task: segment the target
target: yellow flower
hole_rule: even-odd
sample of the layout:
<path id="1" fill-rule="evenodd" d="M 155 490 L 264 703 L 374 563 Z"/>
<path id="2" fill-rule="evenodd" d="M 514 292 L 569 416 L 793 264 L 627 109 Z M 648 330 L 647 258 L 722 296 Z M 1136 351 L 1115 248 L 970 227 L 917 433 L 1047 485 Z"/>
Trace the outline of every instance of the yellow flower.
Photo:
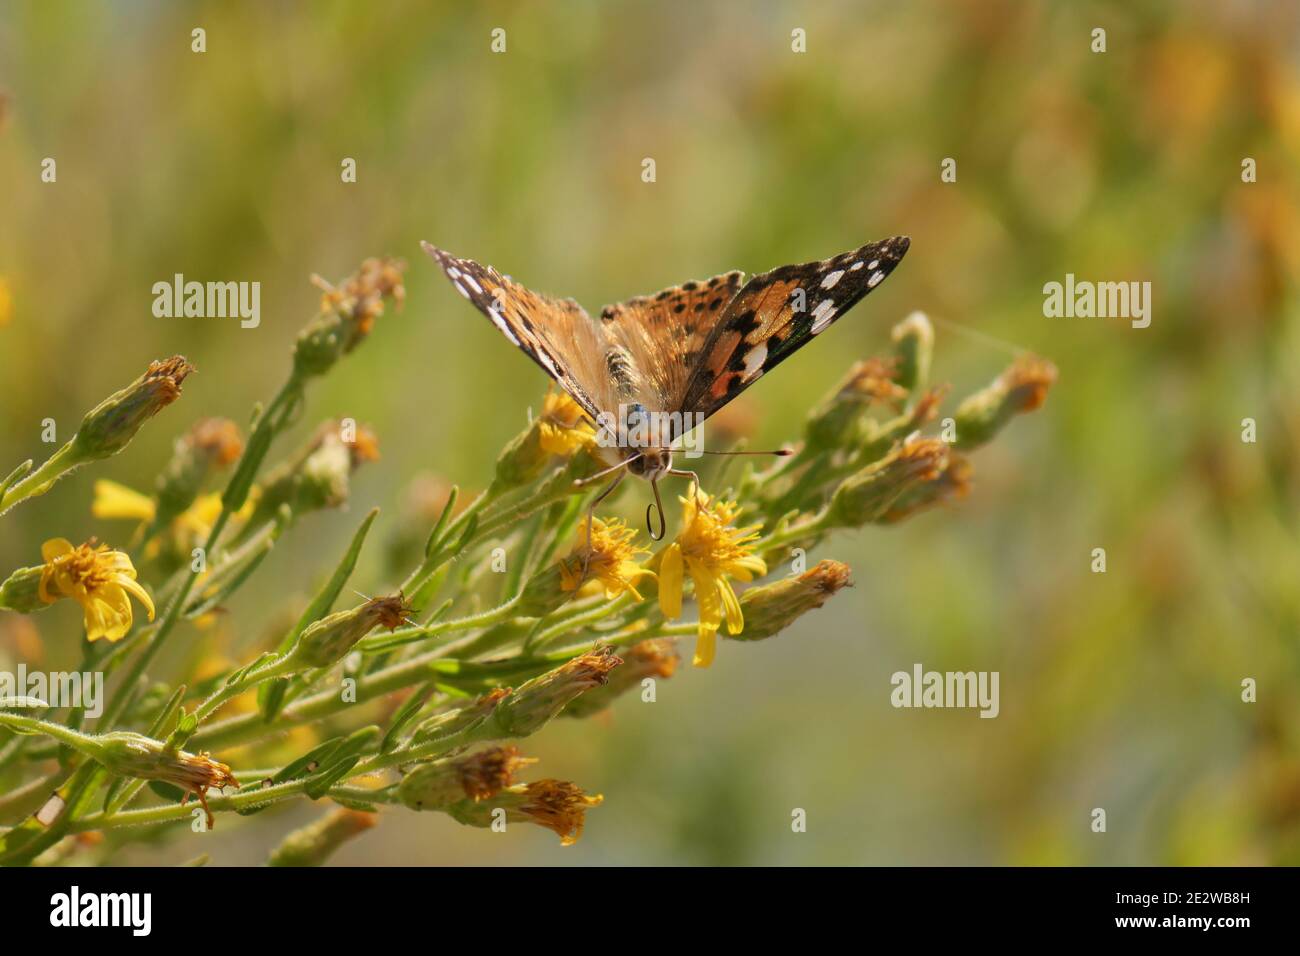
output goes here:
<path id="1" fill-rule="evenodd" d="M 101 479 L 95 481 L 93 488 L 94 494 L 92 513 L 94 517 L 102 519 L 129 519 L 141 521 L 151 521 L 156 513 L 156 505 L 153 499 L 126 486 L 110 480 Z"/>
<path id="2" fill-rule="evenodd" d="M 591 445 L 595 437 L 595 432 L 584 411 L 568 394 L 561 391 L 548 391 L 545 397 L 538 427 L 541 448 L 549 454 L 567 457 L 580 449 Z"/>
<path id="3" fill-rule="evenodd" d="M 157 512 L 156 500 L 119 483 L 108 480 L 97 480 L 94 484 L 94 497 L 91 510 L 94 517 L 102 519 L 128 519 L 147 523 L 153 520 Z M 207 493 L 199 496 L 182 512 L 172 519 L 170 526 L 182 546 L 179 550 L 188 550 L 191 542 L 203 541 L 207 538 L 221 511 L 222 505 L 220 493 Z M 253 489 L 244 507 L 232 517 L 237 521 L 246 520 L 255 504 L 257 489 Z M 163 549 L 160 539 L 154 538 L 147 543 L 144 550 L 145 559 L 153 560 Z"/>
<path id="4" fill-rule="evenodd" d="M 12 318 L 13 310 L 13 302 L 9 284 L 5 277 L 0 277 L 0 328 L 8 325 Z"/>
<path id="5" fill-rule="evenodd" d="M 591 550 L 587 551 L 587 527 L 585 523 L 579 530 L 577 547 L 570 556 L 560 561 L 561 587 L 562 591 L 573 591 L 589 580 L 599 581 L 604 587 L 606 597 L 611 599 L 628 591 L 639 601 L 642 597 L 635 587 L 635 582 L 642 577 L 653 573 L 637 564 L 635 558 L 639 555 L 646 555 L 650 552 L 633 544 L 636 532 L 619 519 L 607 521 L 593 517 L 591 523 Z"/>
<path id="6" fill-rule="evenodd" d="M 129 596 L 134 596 L 145 608 L 151 621 L 154 615 L 154 605 L 149 595 L 135 579 L 136 572 L 127 554 L 111 550 L 105 545 L 93 546 L 90 542 L 75 548 L 67 539 L 57 538 L 45 542 L 41 549 L 45 564 L 39 588 L 39 597 L 48 604 L 62 597 L 71 598 L 83 607 L 87 638 L 91 641 L 103 637 L 116 642 L 128 633 L 133 623 L 133 614 Z"/>
<path id="7" fill-rule="evenodd" d="M 221 495 L 216 492 L 198 496 L 190 507 L 175 519 L 175 526 L 179 529 L 191 533 L 197 541 L 206 539 L 220 514 L 222 506 Z M 250 509 L 250 503 L 246 502 L 243 511 L 245 515 Z M 236 514 L 236 520 L 240 515 Z"/>
<path id="8" fill-rule="evenodd" d="M 662 553 L 659 569 L 659 601 L 664 615 L 672 620 L 680 616 L 684 575 L 688 573 L 694 585 L 699 611 L 699 625 L 693 665 L 707 668 L 713 661 L 718 629 L 725 617 L 729 634 L 741 634 L 744 624 L 739 601 L 728 577 L 747 582 L 767 571 L 765 562 L 753 553 L 751 543 L 758 538 L 758 525 L 738 529 L 731 526 L 739 510 L 736 502 L 716 501 L 711 498 L 699 499 L 693 496 L 680 499 L 684 505 L 683 526 L 675 541 Z"/>

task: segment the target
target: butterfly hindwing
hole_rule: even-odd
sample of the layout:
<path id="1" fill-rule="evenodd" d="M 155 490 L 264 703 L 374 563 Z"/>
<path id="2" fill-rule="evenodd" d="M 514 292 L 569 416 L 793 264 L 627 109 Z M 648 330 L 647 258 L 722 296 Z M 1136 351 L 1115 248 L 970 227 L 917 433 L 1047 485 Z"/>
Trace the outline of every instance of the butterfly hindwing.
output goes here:
<path id="1" fill-rule="evenodd" d="M 736 397 L 739 393 L 832 324 L 892 272 L 909 248 L 907 237 L 892 237 L 823 261 L 783 266 L 752 278 L 725 307 L 703 345 L 689 375 L 678 410 L 707 417 Z"/>
<path id="2" fill-rule="evenodd" d="M 603 409 L 610 408 L 613 397 L 609 376 L 603 360 L 607 345 L 602 331 L 579 304 L 571 299 L 559 299 L 531 290 L 494 270 L 469 259 L 457 258 L 427 243 L 422 243 L 424 249 L 439 265 L 457 290 L 489 318 L 502 334 L 535 362 L 553 379 L 595 420 Z"/>
<path id="3" fill-rule="evenodd" d="M 680 409 L 691 370 L 703 353 L 704 345 L 727 304 L 735 297 L 743 282 L 743 272 L 733 271 L 704 280 L 687 282 L 650 295 L 638 297 L 604 307 L 600 314 L 600 323 L 617 352 L 621 347 L 627 357 L 625 362 L 616 357 L 612 362 L 616 388 L 626 399 L 638 401 L 649 409 L 666 412 Z"/>

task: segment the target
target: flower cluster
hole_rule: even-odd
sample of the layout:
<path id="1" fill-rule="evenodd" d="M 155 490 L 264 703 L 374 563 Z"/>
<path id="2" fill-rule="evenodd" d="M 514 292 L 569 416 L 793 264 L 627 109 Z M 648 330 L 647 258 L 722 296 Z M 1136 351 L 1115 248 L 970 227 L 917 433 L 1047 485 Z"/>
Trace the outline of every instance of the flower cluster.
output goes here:
<path id="1" fill-rule="evenodd" d="M 806 555 L 836 533 L 902 521 L 971 493 L 974 452 L 1015 418 L 1041 406 L 1057 372 L 1043 359 L 1026 355 L 955 407 L 946 430 L 933 427 L 948 390 L 929 386 L 934 332 L 924 315 L 914 314 L 895 327 L 891 354 L 861 360 L 810 412 L 796 448 L 767 467 L 732 471 L 740 459 L 714 460 L 682 497 L 663 540 L 653 540 L 621 515 L 618 498 L 590 480 L 610 465 L 584 412 L 563 392 L 546 393 L 540 412 L 499 455 L 493 475 L 469 501 L 442 479 L 419 475 L 388 552 L 391 580 L 374 582 L 387 595 L 339 605 L 377 517 L 371 510 L 307 606 L 282 609 L 251 660 L 176 674 L 160 663 L 159 648 L 176 630 L 204 622 L 255 574 L 277 539 L 294 531 L 301 516 L 347 504 L 352 471 L 379 458 L 376 435 L 351 420 L 329 419 L 279 464 L 267 464 L 272 444 L 296 422 L 308 385 L 365 342 L 387 305 L 404 301 L 400 263 L 375 258 L 337 286 L 321 281 L 321 310 L 298 336 L 289 380 L 243 435 L 230 420 L 203 418 L 185 431 L 148 492 L 101 480 L 95 486 L 94 516 L 135 522 L 129 545 L 48 540 L 36 562 L 0 581 L 0 610 L 33 615 L 66 598 L 81 607 L 86 642 L 112 641 L 126 674 L 93 735 L 82 732 L 76 709 L 63 721 L 0 708 L 0 727 L 18 736 L 0 743 L 0 776 L 20 781 L 32 736 L 51 736 L 74 754 L 51 778 L 58 796 L 0 838 L 0 863 L 29 862 L 79 833 L 133 827 L 101 845 L 104 859 L 130 838 L 187 818 L 183 801 L 195 794 L 214 815 L 302 797 L 335 803 L 322 818 L 286 836 L 268 860 L 275 865 L 314 865 L 400 808 L 439 812 L 468 826 L 500 828 L 521 821 L 549 828 L 566 846 L 577 840 L 599 798 L 569 781 L 515 779 L 535 763 L 512 743 L 540 732 L 556 717 L 582 720 L 679 673 L 679 640 L 693 638 L 695 667 L 723 666 L 720 640 L 740 653 L 746 643 L 775 638 L 850 585 L 849 566 L 826 556 L 809 565 Z M 26 462 L 0 483 L 0 511 L 34 497 L 72 468 L 121 451 L 144 422 L 176 397 L 191 367 L 179 357 L 160 363 L 88 414 L 77 437 L 39 469 Z M 273 769 L 240 776 L 207 752 L 235 753 L 238 766 Z M 340 729 L 355 712 L 354 730 L 323 738 L 318 728 Z M 744 416 L 734 416 L 726 434 L 740 440 Z M 143 607 L 152 625 L 138 628 L 132 604 Z M 26 780 L 16 795 L 43 790 Z"/>

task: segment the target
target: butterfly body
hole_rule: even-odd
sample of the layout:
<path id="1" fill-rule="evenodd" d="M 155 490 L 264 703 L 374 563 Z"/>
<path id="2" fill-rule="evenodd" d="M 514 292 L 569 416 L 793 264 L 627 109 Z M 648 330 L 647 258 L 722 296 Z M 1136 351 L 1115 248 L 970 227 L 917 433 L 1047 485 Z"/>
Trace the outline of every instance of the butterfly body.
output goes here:
<path id="1" fill-rule="evenodd" d="M 894 236 L 821 261 L 782 266 L 744 282 L 744 273 L 733 271 L 606 306 L 593 318 L 573 299 L 559 299 L 532 290 L 473 260 L 457 258 L 427 243 L 422 244 L 460 294 L 471 301 L 512 342 L 564 389 L 621 451 L 609 471 L 624 469 L 655 484 L 664 474 L 694 475 L 672 469 L 673 444 L 833 323 L 892 272 L 909 248 L 908 237 Z"/>

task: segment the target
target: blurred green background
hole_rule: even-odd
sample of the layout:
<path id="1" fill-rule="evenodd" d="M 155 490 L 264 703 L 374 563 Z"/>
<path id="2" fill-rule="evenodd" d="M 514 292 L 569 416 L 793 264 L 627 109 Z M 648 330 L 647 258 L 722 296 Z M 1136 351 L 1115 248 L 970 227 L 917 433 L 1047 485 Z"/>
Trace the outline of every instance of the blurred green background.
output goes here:
<path id="1" fill-rule="evenodd" d="M 651 706 L 629 696 L 604 720 L 558 721 L 526 745 L 545 772 L 607 795 L 575 848 L 536 828 L 473 831 L 439 815 L 397 811 L 334 858 L 337 863 L 1216 864 L 1300 862 L 1300 596 L 1296 506 L 1300 498 L 1300 228 L 1300 16 L 1291 4 L 1235 2 L 499 3 L 106 3 L 17 0 L 0 7 L 0 277 L 11 303 L 0 315 L 0 470 L 45 453 L 39 422 L 52 416 L 68 438 L 83 412 L 156 359 L 180 351 L 198 367 L 183 395 L 115 459 L 80 473 L 3 519 L 0 569 L 36 562 L 44 538 L 124 537 L 124 526 L 90 517 L 92 481 L 107 476 L 147 491 L 175 436 L 202 414 L 246 418 L 284 379 L 294 334 L 317 306 L 310 273 L 341 279 L 369 254 L 408 258 L 407 309 L 383 316 L 369 342 L 309 393 L 309 412 L 272 461 L 327 416 L 350 416 L 376 428 L 384 457 L 354 475 L 351 512 L 314 514 L 277 546 L 270 567 L 232 602 L 219 639 L 237 656 L 315 587 L 367 508 L 383 507 L 374 542 L 400 533 L 407 488 L 423 472 L 476 488 L 544 391 L 544 376 L 462 301 L 417 247 L 423 238 L 589 307 L 737 267 L 751 272 L 828 255 L 898 232 L 913 244 L 897 274 L 830 334 L 745 395 L 756 447 L 797 437 L 805 412 L 854 359 L 886 350 L 890 325 L 919 308 L 938 322 L 935 375 L 962 395 L 994 377 L 1010 356 L 974 331 L 1052 358 L 1061 376 L 1046 405 L 975 457 L 975 488 L 967 500 L 892 528 L 835 538 L 818 553 L 850 562 L 857 585 L 774 641 L 723 645 L 711 671 L 680 670 Z M 128 861 L 252 863 L 318 809 L 302 804 L 127 853 Z M 889 675 L 919 661 L 929 669 L 1000 671 L 1001 716 L 891 708 Z M 1153 323 L 1043 317 L 1042 286 L 1070 272 L 1084 279 L 1153 282 Z M 151 285 L 179 272 L 192 280 L 260 280 L 263 323 L 153 317 Z M 77 609 L 67 602 L 33 619 L 45 667 L 74 666 L 82 639 Z M 30 625 L 0 618 L 0 657 L 31 656 Z M 374 594 L 395 581 L 373 544 L 354 583 Z M 57 158 L 58 183 L 40 183 L 42 158 Z M 1094 547 L 1107 548 L 1108 573 L 1089 573 Z M 1107 809 L 1108 833 L 1090 832 L 1091 808 Z M 342 158 L 356 158 L 358 182 L 340 183 Z M 1107 29 L 1107 53 L 1090 52 L 1092 28 Z M 191 53 L 191 29 L 207 29 L 207 53 Z M 492 28 L 507 30 L 507 53 L 489 51 Z M 1240 701 L 1244 677 L 1258 680 L 1259 702 Z M 1244 417 L 1258 421 L 1258 443 L 1240 441 Z M 940 182 L 943 158 L 957 159 L 957 183 Z M 791 833 L 793 807 L 807 810 L 808 832 Z M 1257 160 L 1258 182 L 1241 182 L 1242 158 Z M 792 29 L 806 29 L 807 53 L 791 52 Z M 643 158 L 656 159 L 657 182 L 641 182 Z"/>

